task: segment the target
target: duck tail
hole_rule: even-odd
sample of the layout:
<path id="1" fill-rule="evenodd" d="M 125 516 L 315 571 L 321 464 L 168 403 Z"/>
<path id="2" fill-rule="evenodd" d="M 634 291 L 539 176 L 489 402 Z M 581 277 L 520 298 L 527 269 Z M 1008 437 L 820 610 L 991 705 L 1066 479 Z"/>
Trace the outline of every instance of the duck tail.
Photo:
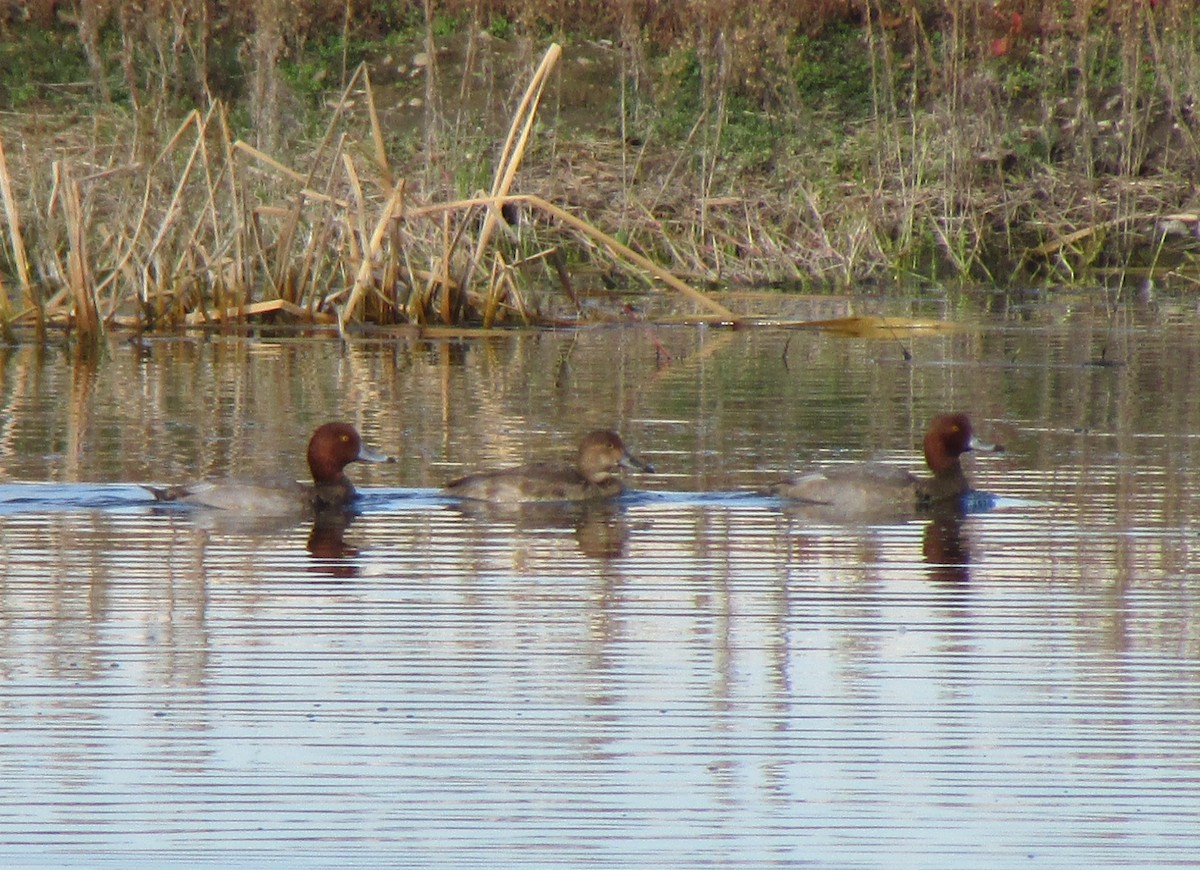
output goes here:
<path id="1" fill-rule="evenodd" d="M 140 484 L 142 488 L 152 493 L 156 501 L 176 501 L 181 499 L 188 495 L 188 489 L 184 486 L 176 486 L 160 487 L 143 484 Z"/>

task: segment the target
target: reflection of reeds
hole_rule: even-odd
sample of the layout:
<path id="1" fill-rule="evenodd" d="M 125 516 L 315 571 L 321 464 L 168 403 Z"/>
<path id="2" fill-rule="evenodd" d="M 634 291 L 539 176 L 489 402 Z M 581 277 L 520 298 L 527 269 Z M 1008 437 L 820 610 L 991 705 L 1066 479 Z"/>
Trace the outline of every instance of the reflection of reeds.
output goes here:
<path id="1" fill-rule="evenodd" d="M 406 183 L 391 170 L 370 78 L 364 65 L 352 74 L 306 167 L 294 167 L 231 135 L 219 102 L 205 113 L 193 110 L 152 160 L 86 174 L 71 160 L 56 161 L 52 204 L 45 214 L 26 215 L 43 244 L 31 252 L 36 273 L 54 287 L 43 310 L 37 306 L 14 196 L 0 152 L 0 169 L 12 251 L 28 308 L 18 313 L 0 308 L 0 322 L 17 324 L 42 315 L 50 322 L 74 326 L 84 340 L 94 341 L 107 321 L 149 330 L 265 314 L 336 323 L 344 330 L 355 322 L 494 322 L 510 315 L 528 321 L 537 317 L 522 300 L 522 274 L 502 248 L 512 235 L 497 233 L 505 204 L 522 203 L 554 224 L 540 250 L 519 255 L 523 265 L 554 257 L 562 273 L 561 244 L 572 244 L 585 254 L 603 252 L 618 263 L 658 280 L 717 317 L 731 317 L 728 311 L 648 259 L 584 221 L 538 197 L 510 194 L 529 142 L 542 89 L 561 52 L 553 45 L 540 64 L 513 118 L 489 195 L 447 203 L 411 202 Z M 361 146 L 346 125 L 360 99 L 368 132 Z"/>

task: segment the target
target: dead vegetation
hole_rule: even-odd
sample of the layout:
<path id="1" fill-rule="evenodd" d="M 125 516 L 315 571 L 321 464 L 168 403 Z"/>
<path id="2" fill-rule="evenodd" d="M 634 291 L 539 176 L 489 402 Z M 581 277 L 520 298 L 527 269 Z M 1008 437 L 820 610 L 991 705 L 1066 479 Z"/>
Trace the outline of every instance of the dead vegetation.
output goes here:
<path id="1" fill-rule="evenodd" d="M 34 112 L 0 115 L 0 327 L 68 326 L 89 341 L 110 324 L 153 330 L 273 317 L 351 330 L 358 324 L 573 323 L 588 292 L 641 282 L 673 293 L 693 316 L 729 320 L 736 315 L 694 286 L 801 282 L 846 285 L 867 280 L 940 276 L 966 281 L 1076 281 L 1108 273 L 1192 276 L 1197 213 L 1192 180 L 1200 167 L 1193 103 L 1200 88 L 1198 17 L 1184 0 L 1058 3 L 1022 0 L 987 5 L 817 2 L 659 4 L 267 2 L 251 6 L 182 0 L 135 9 L 129 4 L 30 4 L 46 27 L 75 27 L 91 81 L 93 116 L 80 122 L 77 97 Z M 539 34 L 568 30 L 612 38 L 613 43 L 576 43 L 603 95 L 572 109 L 560 50 L 535 51 Z M 351 34 L 415 22 L 412 63 L 399 43 L 370 63 L 350 64 Z M 248 74 L 240 95 L 216 57 L 231 33 L 241 32 Z M 339 33 L 341 53 L 297 74 L 306 45 Z M 311 87 L 322 107 L 305 106 L 302 88 Z M 838 53 L 862 66 L 835 66 Z"/>
<path id="2" fill-rule="evenodd" d="M 356 322 L 390 323 L 537 322 L 542 318 L 525 304 L 516 271 L 557 255 L 553 246 L 512 257 L 502 236 L 517 232 L 502 215 L 518 205 L 552 228 L 546 235 L 595 251 L 596 256 L 682 294 L 708 316 L 732 320 L 732 313 L 660 266 L 590 224 L 539 197 L 510 192 L 531 136 L 543 87 L 562 51 L 554 44 L 535 73 L 515 116 L 490 190 L 466 199 L 431 202 L 410 193 L 406 180 L 396 175 L 385 149 L 368 70 L 361 66 L 351 77 L 308 164 L 296 169 L 231 134 L 225 107 L 217 102 L 206 112 L 192 111 L 149 163 L 115 165 L 80 176 L 72 161 L 55 161 L 51 194 L 42 213 L 22 215 L 11 192 L 14 181 L 0 158 L 10 246 L 18 260 L 22 305 L 4 312 L 5 325 L 69 323 L 84 341 L 93 339 L 106 323 L 142 330 L 191 326 L 275 314 L 346 329 Z M 22 224 L 38 226 L 41 238 L 34 251 L 44 281 L 32 281 Z M 569 278 L 563 277 L 561 291 L 570 300 Z M 353 101 L 364 107 L 357 115 L 346 110 Z M 43 297 L 47 285 L 61 288 Z"/>

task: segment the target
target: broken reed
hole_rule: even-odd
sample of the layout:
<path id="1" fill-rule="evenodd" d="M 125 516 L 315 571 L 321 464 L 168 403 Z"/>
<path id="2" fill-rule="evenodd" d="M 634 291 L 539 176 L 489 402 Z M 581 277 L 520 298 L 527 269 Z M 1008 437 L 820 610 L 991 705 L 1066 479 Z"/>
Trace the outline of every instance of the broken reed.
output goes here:
<path id="1" fill-rule="evenodd" d="M 95 160 L 53 162 L 53 192 L 46 208 L 20 214 L 0 151 L 0 168 L 11 248 L 25 297 L 21 310 L 0 310 L 3 325 L 33 322 L 72 326 L 82 342 L 97 340 L 105 323 L 147 331 L 229 320 L 273 312 L 345 329 L 355 322 L 459 323 L 533 319 L 519 292 L 521 267 L 557 254 L 553 246 L 507 261 L 498 229 L 506 203 L 520 204 L 554 223 L 554 235 L 580 249 L 601 253 L 684 294 L 712 317 L 731 320 L 732 314 L 648 259 L 580 219 L 538 197 L 509 193 L 530 138 L 542 88 L 561 51 L 556 44 L 545 55 L 514 118 L 488 195 L 441 203 L 415 202 L 390 165 L 367 69 L 361 65 L 348 83 L 306 168 L 296 169 L 231 135 L 223 104 L 215 103 L 207 112 L 191 111 L 148 165 L 130 163 L 84 174 L 82 166 Z M 353 92 L 364 96 L 368 131 L 365 149 L 356 146 L 345 128 Z M 40 284 L 27 277 L 32 272 L 45 277 Z"/>

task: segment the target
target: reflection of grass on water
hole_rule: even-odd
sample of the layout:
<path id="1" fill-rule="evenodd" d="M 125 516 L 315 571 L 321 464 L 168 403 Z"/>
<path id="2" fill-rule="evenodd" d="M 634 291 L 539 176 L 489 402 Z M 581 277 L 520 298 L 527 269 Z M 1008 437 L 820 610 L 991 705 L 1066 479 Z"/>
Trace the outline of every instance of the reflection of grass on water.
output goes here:
<path id="1" fill-rule="evenodd" d="M 919 5 L 884 0 L 869 10 L 817 0 L 654 5 L 474 2 L 417 4 L 265 0 L 252 5 L 163 4 L 136 14 L 93 2 L 54 22 L 54 4 L 28 4 L 40 23 L 0 22 L 0 106 L 18 111 L 0 120 L 0 325 L 68 325 L 86 339 L 108 322 L 155 330 L 246 317 L 335 324 L 555 322 L 575 318 L 588 291 L 645 278 L 674 289 L 687 309 L 724 318 L 729 312 L 686 284 L 833 283 L 917 274 L 989 281 L 1079 282 L 1136 268 L 1193 267 L 1198 214 L 1189 198 L 1200 147 L 1191 101 L 1200 88 L 1200 22 L 1185 3 L 1020 2 L 963 9 L 947 0 Z M 541 44 L 569 35 L 571 45 L 562 64 L 548 54 L 520 98 Z"/>

